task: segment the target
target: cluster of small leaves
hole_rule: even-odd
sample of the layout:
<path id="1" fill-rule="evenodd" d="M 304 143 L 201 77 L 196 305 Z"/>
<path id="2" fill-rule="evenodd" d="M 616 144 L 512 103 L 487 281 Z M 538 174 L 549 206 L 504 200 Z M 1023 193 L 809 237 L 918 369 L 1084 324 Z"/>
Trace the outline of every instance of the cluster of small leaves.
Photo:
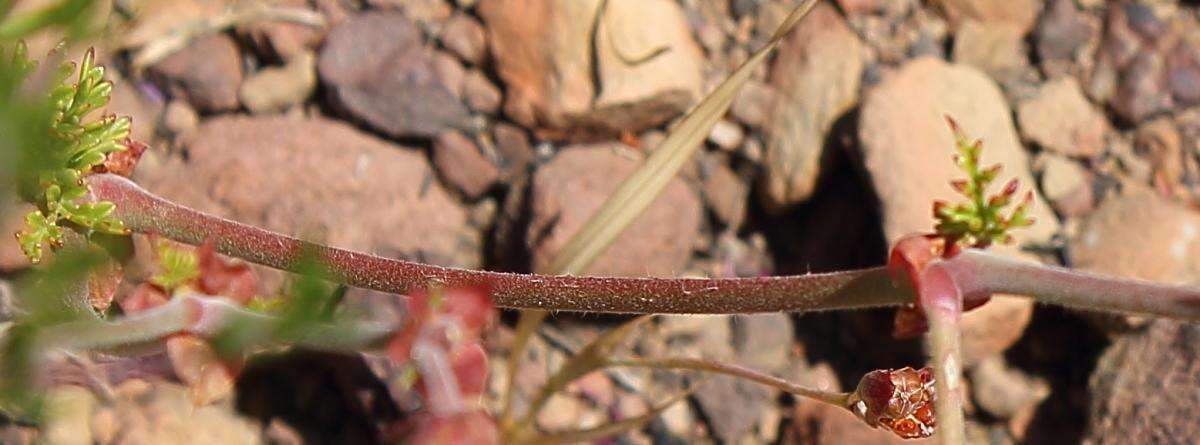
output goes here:
<path id="1" fill-rule="evenodd" d="M 950 182 L 952 187 L 958 192 L 968 198 L 967 202 L 951 205 L 943 201 L 934 201 L 933 212 L 937 222 L 935 229 L 937 234 L 946 239 L 948 246 L 956 243 L 961 246 L 983 248 L 995 243 L 1008 243 L 1012 241 L 1009 230 L 1032 225 L 1035 219 L 1027 215 L 1033 196 L 1030 190 L 1006 217 L 1003 212 L 1010 204 L 1020 185 L 1016 178 L 1009 181 L 997 194 L 987 197 L 986 190 L 1002 170 L 999 164 L 986 167 L 980 166 L 981 140 L 970 141 L 953 119 L 946 117 L 955 137 L 957 152 L 954 158 L 957 166 L 967 174 L 967 178 Z"/>
<path id="2" fill-rule="evenodd" d="M 113 216 L 115 205 L 110 202 L 79 202 L 88 192 L 81 178 L 104 162 L 108 154 L 125 150 L 129 142 L 131 123 L 130 118 L 107 115 L 89 119 L 92 112 L 107 105 L 113 84 L 103 79 L 105 68 L 95 65 L 95 52 L 89 49 L 78 66 L 72 62 L 63 63 L 53 75 L 50 101 L 53 108 L 50 121 L 46 123 L 48 144 L 33 175 L 37 185 L 29 197 L 40 207 L 25 217 L 26 226 L 17 236 L 21 248 L 33 263 L 42 260 L 44 245 L 59 246 L 63 243 L 63 230 L 59 222 L 67 221 L 81 227 L 85 234 L 96 232 L 118 234 L 126 232 L 122 222 Z M 27 58 L 23 45 L 19 45 L 7 62 L 18 68 L 10 71 L 28 74 L 36 65 Z M 69 82 L 77 70 L 76 82 Z"/>
<path id="3" fill-rule="evenodd" d="M 165 240 L 160 242 L 156 248 L 159 270 L 160 271 L 150 278 L 151 282 L 165 289 L 171 290 L 195 280 L 199 277 L 200 273 L 198 260 L 195 253 L 191 250 L 174 248 Z"/>

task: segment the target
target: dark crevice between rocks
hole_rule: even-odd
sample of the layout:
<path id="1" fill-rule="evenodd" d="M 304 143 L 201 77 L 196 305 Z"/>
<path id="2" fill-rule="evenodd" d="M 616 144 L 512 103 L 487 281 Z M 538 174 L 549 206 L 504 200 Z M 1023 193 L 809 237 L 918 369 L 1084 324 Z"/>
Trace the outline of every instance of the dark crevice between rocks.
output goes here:
<path id="1" fill-rule="evenodd" d="M 305 351 L 292 351 L 287 353 L 268 355 L 256 358 L 247 365 L 236 384 L 236 409 L 242 414 L 262 422 L 264 426 L 277 419 L 296 431 L 308 443 L 351 443 L 368 444 L 385 443 L 383 427 L 406 417 L 391 396 L 386 385 L 375 376 L 361 356 Z"/>
<path id="2" fill-rule="evenodd" d="M 884 238 L 878 199 L 868 182 L 855 147 L 858 113 L 855 108 L 834 123 L 824 146 L 821 174 L 815 193 L 809 200 L 778 216 L 768 215 L 757 200 L 752 200 L 748 225 L 766 235 L 776 267 L 775 275 L 813 273 L 878 266 L 885 263 L 888 246 Z M 876 309 L 857 311 L 838 311 L 797 314 L 794 318 L 798 343 L 803 345 L 805 356 L 810 365 L 826 361 L 835 371 L 843 388 L 855 386 L 862 375 L 874 369 L 918 366 L 925 361 L 919 340 L 899 341 L 891 337 L 893 309 Z M 763 191 L 755 189 L 755 196 Z"/>
<path id="3" fill-rule="evenodd" d="M 1015 345 L 1004 353 L 1010 365 L 1047 381 L 1051 390 L 1048 398 L 1039 405 L 1025 433 L 1024 444 L 1051 444 L 1080 443 L 1088 421 L 1087 415 L 1090 399 L 1088 383 L 1100 355 L 1109 342 L 1105 335 L 1079 313 L 1059 307 L 1037 306 L 1025 333 Z"/>

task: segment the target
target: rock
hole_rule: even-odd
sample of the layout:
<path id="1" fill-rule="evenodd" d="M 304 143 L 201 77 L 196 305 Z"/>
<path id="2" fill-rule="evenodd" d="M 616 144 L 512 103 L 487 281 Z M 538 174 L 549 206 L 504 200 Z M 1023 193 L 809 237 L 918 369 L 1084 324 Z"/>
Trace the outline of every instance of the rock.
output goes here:
<path id="1" fill-rule="evenodd" d="M 758 420 L 762 407 L 770 402 L 775 392 L 755 383 L 730 377 L 720 376 L 708 379 L 694 395 L 698 406 L 707 419 L 713 435 L 723 443 L 739 443 L 743 438 L 751 433 Z"/>
<path id="2" fill-rule="evenodd" d="M 433 55 L 433 70 L 442 83 L 455 97 L 462 98 L 466 75 L 466 71 L 455 57 L 442 51 L 435 51 Z"/>
<path id="3" fill-rule="evenodd" d="M 745 133 L 739 125 L 727 120 L 719 120 L 714 125 L 708 136 L 707 140 L 723 150 L 731 152 L 737 150 L 741 145 L 745 137 Z"/>
<path id="4" fill-rule="evenodd" d="M 580 420 L 587 408 L 582 400 L 562 392 L 558 392 L 550 396 L 544 408 L 537 415 L 536 422 L 539 427 L 546 431 L 563 431 L 580 429 L 586 426 L 580 424 Z"/>
<path id="5" fill-rule="evenodd" d="M 1134 143 L 1138 153 L 1149 160 L 1153 170 L 1152 182 L 1158 189 L 1173 192 L 1185 181 L 1185 171 L 1189 166 L 1190 157 L 1184 154 L 1182 145 L 1183 141 L 1179 130 L 1170 118 L 1164 117 L 1149 121 L 1137 129 Z"/>
<path id="6" fill-rule="evenodd" d="M 1137 123 L 1146 118 L 1172 109 L 1180 105 L 1200 103 L 1200 27 L 1195 20 L 1185 19 L 1164 8 L 1155 8 L 1139 2 L 1129 2 L 1109 9 L 1095 64 L 1086 84 L 1089 95 L 1099 100 L 1106 100 L 1122 119 L 1130 123 Z"/>
<path id="7" fill-rule="evenodd" d="M 1200 438 L 1200 417 L 1193 415 L 1200 406 L 1200 381 L 1196 378 L 1200 371 L 1200 325 L 1167 319 L 1160 319 L 1153 322 L 1146 330 L 1120 337 L 1101 356 L 1089 380 L 1090 407 L 1085 441 L 1096 444 L 1151 443 L 1172 443 Z M 1196 273 L 1199 269 L 1193 267 L 1189 283 L 1200 283 Z M 1137 246 L 1130 246 L 1121 250 L 1132 253 Z M 1142 225 L 1155 220 L 1138 218 Z M 1170 227 L 1154 224 L 1169 231 Z"/>
<path id="8" fill-rule="evenodd" d="M 243 78 L 242 61 L 235 42 L 225 34 L 214 33 L 193 41 L 190 45 L 150 67 L 151 75 L 161 78 L 170 90 L 173 96 L 182 98 L 201 111 L 216 112 L 233 110 L 238 107 L 238 90 Z"/>
<path id="9" fill-rule="evenodd" d="M 1022 35 L 1028 33 L 1033 26 L 1039 12 L 1043 0 L 938 0 L 934 2 L 940 6 L 953 26 L 957 27 L 966 21 L 971 20 L 988 23 L 1006 23 L 1017 26 Z"/>
<path id="10" fill-rule="evenodd" d="M 194 109 L 184 101 L 175 100 L 168 103 L 166 106 L 163 119 L 163 124 L 166 130 L 177 137 L 195 129 L 199 122 L 199 117 Z"/>
<path id="11" fill-rule="evenodd" d="M 1067 217 L 1078 216 L 1088 213 L 1092 209 L 1094 202 L 1094 197 L 1091 184 L 1086 170 L 1076 162 L 1061 156 L 1047 156 L 1043 163 L 1041 177 L 1041 189 L 1043 194 L 1060 214 Z"/>
<path id="12" fill-rule="evenodd" d="M 621 0 L 607 2 L 603 15 L 597 17 L 601 1 L 531 0 L 490 0 L 479 3 L 478 11 L 485 22 L 497 73 L 506 86 L 505 114 L 525 127 L 558 130 L 552 134 L 564 135 L 563 130 L 574 127 L 599 128 L 608 131 L 637 131 L 659 124 L 679 115 L 698 98 L 702 84 L 701 69 L 704 60 L 678 5 L 668 0 L 639 1 Z M 596 33 L 579 32 L 594 28 Z"/>
<path id="13" fill-rule="evenodd" d="M 254 44 L 260 54 L 267 55 L 275 60 L 287 63 L 291 61 L 296 57 L 311 53 L 324 37 L 326 29 L 317 28 L 287 21 L 255 20 L 237 26 L 238 34 L 243 35 Z M 303 0 L 286 0 L 273 2 L 274 7 L 307 8 L 310 2 Z"/>
<path id="14" fill-rule="evenodd" d="M 964 175 L 951 160 L 955 151 L 954 138 L 944 119 L 947 114 L 957 120 L 967 136 L 983 142 L 983 165 L 1002 164 L 1004 178 L 1015 177 L 1027 188 L 1034 184 L 1027 155 L 1018 140 L 1007 106 L 996 85 L 986 76 L 974 68 L 949 64 L 933 58 L 921 58 L 906 63 L 867 93 L 860 111 L 859 135 L 863 161 L 881 203 L 884 233 L 889 244 L 908 234 L 932 231 L 934 221 L 929 209 L 932 202 L 938 199 L 956 203 L 960 198 L 947 183 Z M 1018 297 L 998 296 L 988 304 L 963 316 L 964 361 L 970 362 L 1003 351 L 1019 338 L 1032 313 L 1032 301 Z M 1058 230 L 1057 218 L 1043 200 L 1039 198 L 1034 200 L 1030 213 L 1038 222 L 1031 227 L 1014 231 L 1013 235 L 1019 243 L 1046 243 Z M 1005 246 L 996 246 L 999 251 L 1013 251 Z"/>
<path id="15" fill-rule="evenodd" d="M 1077 60 L 1091 65 L 1091 58 L 1086 51 L 1098 44 L 1100 28 L 1099 19 L 1080 10 L 1074 0 L 1051 0 L 1038 22 L 1033 36 L 1034 46 L 1043 71 L 1050 77 L 1055 77 L 1068 74 L 1077 74 L 1072 69 Z"/>
<path id="16" fill-rule="evenodd" d="M 735 443 L 749 434 L 758 423 L 764 407 L 779 392 L 744 380 L 726 377 L 713 377 L 694 394 L 699 407 L 709 421 L 714 435 L 725 443 Z M 790 352 L 794 340 L 791 320 L 787 314 L 736 315 L 732 321 L 732 343 L 735 356 L 733 363 L 774 374 L 781 374 L 788 369 Z M 729 345 L 731 340 L 725 339 L 712 349 Z M 719 355 L 709 357 L 721 359 Z M 709 332 L 706 328 L 700 332 Z"/>
<path id="17" fill-rule="evenodd" d="M 488 114 L 495 114 L 500 108 L 502 99 L 501 92 L 482 72 L 475 70 L 471 70 L 466 76 L 463 82 L 463 96 L 469 108 L 477 112 Z"/>
<path id="18" fill-rule="evenodd" d="M 293 56 L 291 61 L 282 67 L 267 67 L 253 74 L 244 82 L 239 90 L 239 96 L 243 105 L 253 113 L 258 114 L 285 110 L 290 107 L 304 102 L 312 93 L 316 86 L 315 57 L 311 52 Z"/>
<path id="19" fill-rule="evenodd" d="M 1122 72 L 1119 84 L 1110 104 L 1119 115 L 1130 122 L 1138 122 L 1148 117 L 1171 109 L 1174 105 L 1170 93 L 1165 87 L 1162 80 L 1166 73 L 1166 65 L 1161 57 L 1153 53 L 1144 52 L 1138 54 Z"/>
<path id="20" fill-rule="evenodd" d="M 483 61 L 487 54 L 487 44 L 485 30 L 480 22 L 469 15 L 460 13 L 454 15 L 445 23 L 440 38 L 444 46 L 463 60 L 472 64 L 477 65 Z"/>
<path id="21" fill-rule="evenodd" d="M 367 0 L 367 4 L 376 9 L 392 9 L 400 11 L 406 16 L 427 29 L 439 26 L 449 19 L 454 11 L 453 5 L 445 0 Z"/>
<path id="22" fill-rule="evenodd" d="M 541 166 L 535 173 L 530 194 L 532 213 L 527 242 L 532 253 L 533 269 L 540 273 L 545 271 L 567 241 L 585 223 L 621 182 L 640 166 L 641 161 L 618 154 L 616 143 L 566 147 L 548 163 Z M 700 234 L 701 203 L 696 194 L 679 179 L 675 177 L 664 191 L 616 240 L 582 275 L 627 276 L 675 276 L 683 271 L 691 254 L 691 244 Z"/>
<path id="23" fill-rule="evenodd" d="M 834 8 L 826 3 L 819 3 L 781 45 L 780 52 L 772 67 L 771 81 L 779 95 L 766 131 L 768 138 L 765 168 L 763 197 L 769 208 L 776 211 L 807 199 L 813 193 L 819 174 L 827 134 L 835 121 L 856 103 L 863 64 L 860 54 L 862 46 L 857 37 Z"/>
<path id="24" fill-rule="evenodd" d="M 1177 284 L 1200 283 L 1200 214 L 1147 191 L 1136 191 L 1104 201 L 1084 222 L 1077 237 L 1071 240 L 1067 252 L 1071 267 L 1099 273 L 1132 277 Z"/>
<path id="25" fill-rule="evenodd" d="M 563 128 L 587 112 L 595 92 L 593 85 L 592 49 L 588 33 L 579 31 L 593 28 L 601 0 L 483 0 L 477 7 L 477 11 L 484 20 L 496 71 L 506 87 L 505 113 L 516 122 L 528 128 L 546 127 Z"/>
<path id="26" fill-rule="evenodd" d="M 1093 443 L 1169 443 L 1183 437 L 1200 437 L 1200 423 L 1191 413 L 1199 407 L 1200 382 L 1194 378 L 1200 372 L 1200 332 L 1195 326 L 1161 319 L 1150 323 L 1149 328 L 1118 337 L 1100 358 L 1089 382 L 1091 403 L 1087 436 Z M 1149 191 L 1135 190 L 1106 201 L 1089 216 L 1074 239 L 1070 240 L 1067 252 L 1072 267 L 1094 272 L 1178 284 L 1200 284 L 1200 213 L 1177 204 Z M 1153 395 L 1153 403 L 1138 403 L 1149 395 Z"/>
<path id="27" fill-rule="evenodd" d="M 1050 395 L 1050 387 L 1044 380 L 1030 376 L 1020 370 L 1006 366 L 1003 357 L 993 357 L 979 363 L 970 373 L 971 389 L 970 393 L 976 405 L 988 414 L 1001 419 L 1009 419 L 1019 416 L 1024 412 L 1033 410 Z"/>
<path id="28" fill-rule="evenodd" d="M 519 127 L 498 121 L 492 128 L 492 135 L 496 148 L 502 159 L 503 177 L 510 178 L 526 173 L 533 160 L 535 155 L 533 147 L 526 132 Z"/>
<path id="29" fill-rule="evenodd" d="M 589 117 L 604 127 L 619 131 L 637 131 L 658 125 L 683 113 L 700 97 L 703 81 L 702 73 L 704 58 L 681 8 L 673 0 L 608 0 L 605 5 L 596 27 L 595 42 L 598 78 L 600 87 L 594 104 L 595 112 Z"/>
<path id="30" fill-rule="evenodd" d="M 953 116 L 969 138 L 982 140 L 983 145 L 982 160 L 985 165 L 1000 163 L 1004 169 L 1001 178 L 1016 177 L 1026 188 L 1035 183 L 1029 170 L 1029 159 L 1019 142 L 1006 104 L 994 83 L 974 68 L 950 64 L 930 58 L 921 58 L 907 63 L 867 93 L 860 114 L 859 135 L 863 159 L 875 189 L 881 199 L 885 237 L 890 243 L 910 233 L 931 231 L 934 221 L 929 209 L 934 199 L 956 202 L 960 197 L 947 183 L 964 175 L 951 161 L 955 148 L 953 136 L 944 119 L 945 115 Z M 1034 226 L 1013 232 L 1018 242 L 1047 242 L 1058 231 L 1058 221 L 1042 199 L 1035 199 L 1030 215 L 1038 221 Z"/>
<path id="31" fill-rule="evenodd" d="M 734 99 L 730 111 L 734 118 L 746 125 L 755 128 L 760 127 L 766 123 L 769 118 L 776 99 L 777 93 L 770 85 L 757 80 L 751 79 L 745 83 Z"/>
<path id="32" fill-rule="evenodd" d="M 157 383 L 129 391 L 137 380 L 130 380 L 118 387 L 112 410 L 121 431 L 116 434 L 120 443 L 156 443 L 201 444 L 224 443 L 261 444 L 260 429 L 250 421 L 239 417 L 231 406 L 219 404 L 198 406 L 191 400 L 187 388 L 171 383 Z"/>
<path id="33" fill-rule="evenodd" d="M 708 206 L 721 222 L 734 231 L 738 230 L 744 220 L 750 185 L 740 177 L 724 162 L 724 158 L 716 157 L 707 157 L 702 167 L 703 171 L 702 192 Z"/>
<path id="34" fill-rule="evenodd" d="M 739 315 L 733 319 L 733 343 L 738 363 L 778 375 L 786 374 L 790 364 L 789 358 L 795 341 L 793 324 L 789 314 L 778 313 Z"/>
<path id="35" fill-rule="evenodd" d="M 968 21 L 960 25 L 954 37 L 953 58 L 954 62 L 969 65 L 982 70 L 999 81 L 1018 72 L 1028 65 L 1021 28 L 1008 22 L 992 23 Z"/>
<path id="36" fill-rule="evenodd" d="M 1033 301 L 1028 298 L 996 293 L 988 303 L 962 315 L 962 357 L 964 368 L 968 369 L 988 358 L 1003 352 L 1016 343 L 1022 336 L 1033 315 Z M 1030 256 L 1014 255 L 1028 259 Z"/>
<path id="37" fill-rule="evenodd" d="M 319 55 L 318 70 L 321 80 L 329 86 L 332 101 L 345 112 L 392 137 L 433 136 L 447 128 L 470 129 L 469 114 L 463 105 L 437 77 L 433 67 L 430 51 L 423 47 L 419 30 L 403 14 L 392 12 L 367 12 L 350 17 L 332 29 Z"/>
<path id="38" fill-rule="evenodd" d="M 1028 139 L 1047 149 L 1067 156 L 1082 157 L 1095 157 L 1103 152 L 1105 145 L 1105 136 L 1109 129 L 1109 125 L 1104 114 L 1088 101 L 1078 83 L 1073 77 L 1064 77 L 1046 82 L 1038 91 L 1036 96 L 1021 103 L 1017 110 L 1017 116 L 1021 131 Z"/>
<path id="39" fill-rule="evenodd" d="M 288 119 L 280 117 L 248 117 L 228 116 L 206 120 L 198 129 L 183 138 L 181 145 L 188 154 L 187 161 L 173 159 L 159 169 L 138 169 L 135 179 L 148 189 L 184 205 L 287 234 L 314 237 L 332 245 L 395 258 L 403 258 L 444 265 L 474 267 L 479 265 L 478 235 L 466 229 L 467 214 L 432 177 L 433 173 L 420 153 L 391 144 L 361 132 L 348 125 L 324 119 Z"/>
<path id="40" fill-rule="evenodd" d="M 433 162 L 438 171 L 447 183 L 470 199 L 474 200 L 480 197 L 496 184 L 499 177 L 499 171 L 493 163 L 484 156 L 474 142 L 469 138 L 458 132 L 449 131 L 443 133 L 436 138 L 433 145 Z"/>
<path id="41" fill-rule="evenodd" d="M 106 108 L 106 112 L 121 115 L 128 115 L 132 121 L 132 126 L 130 138 L 136 141 L 144 142 L 152 146 L 156 145 L 156 134 L 159 121 L 164 109 L 164 103 L 160 100 L 152 100 L 138 90 L 137 83 L 122 79 L 110 71 L 106 71 L 106 75 L 113 79 L 113 89 L 110 97 L 110 101 Z"/>

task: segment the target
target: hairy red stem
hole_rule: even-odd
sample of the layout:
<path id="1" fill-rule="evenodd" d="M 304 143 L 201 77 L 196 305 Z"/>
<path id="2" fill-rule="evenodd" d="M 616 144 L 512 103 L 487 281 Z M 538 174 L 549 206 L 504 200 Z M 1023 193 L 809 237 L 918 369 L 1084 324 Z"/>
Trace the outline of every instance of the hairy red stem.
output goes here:
<path id="1" fill-rule="evenodd" d="M 898 305 L 912 300 L 913 295 L 908 286 L 894 284 L 883 268 L 797 276 L 717 279 L 686 279 L 553 276 L 493 272 L 444 267 L 387 258 L 320 245 L 193 210 L 149 193 L 126 178 L 109 174 L 98 174 L 86 177 L 95 199 L 114 202 L 117 206 L 116 215 L 131 231 L 157 234 L 180 242 L 198 244 L 210 239 L 221 253 L 278 269 L 295 271 L 302 256 L 310 255 L 327 267 L 333 279 L 353 286 L 400 294 L 427 287 L 432 281 L 448 286 L 486 285 L 492 289 L 495 305 L 506 308 L 619 313 L 740 313 L 845 309 Z"/>

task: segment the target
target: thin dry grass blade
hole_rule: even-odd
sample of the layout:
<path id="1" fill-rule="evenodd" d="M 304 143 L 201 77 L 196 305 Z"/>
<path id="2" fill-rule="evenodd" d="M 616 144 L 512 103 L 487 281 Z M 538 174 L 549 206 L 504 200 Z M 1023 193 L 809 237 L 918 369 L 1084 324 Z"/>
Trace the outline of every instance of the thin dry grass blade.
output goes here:
<path id="1" fill-rule="evenodd" d="M 727 111 L 740 88 L 750 77 L 752 72 L 767 59 L 770 52 L 777 47 L 781 40 L 814 6 L 816 0 L 808 0 L 795 8 L 779 27 L 769 42 L 757 51 L 684 117 L 647 159 L 643 165 L 623 182 L 587 223 L 567 243 L 550 267 L 550 272 L 561 274 L 579 274 L 597 257 L 606 250 L 622 231 L 655 200 L 686 161 L 695 153 L 714 125 Z"/>

